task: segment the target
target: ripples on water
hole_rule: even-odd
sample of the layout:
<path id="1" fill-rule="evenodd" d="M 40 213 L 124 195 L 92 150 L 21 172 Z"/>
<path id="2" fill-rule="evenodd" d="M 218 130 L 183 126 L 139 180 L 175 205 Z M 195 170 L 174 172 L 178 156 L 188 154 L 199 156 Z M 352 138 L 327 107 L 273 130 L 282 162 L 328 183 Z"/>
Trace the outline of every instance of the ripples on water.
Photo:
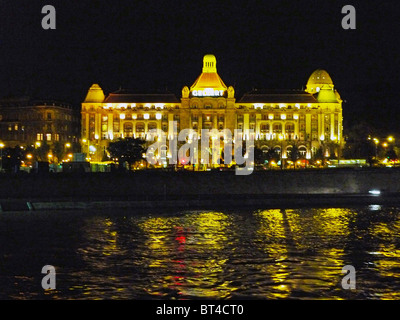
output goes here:
<path id="1" fill-rule="evenodd" d="M 321 208 L 317 209 L 188 211 L 166 212 L 159 211 L 145 212 L 120 211 L 116 213 L 104 212 L 67 212 L 3 213 L 0 218 L 0 298 L 5 299 L 194 299 L 202 298 L 216 299 L 400 299 L 400 217 L 398 208 L 382 208 L 378 205 L 364 208 Z M 41 268 L 47 264 L 55 266 L 57 273 L 57 290 L 45 292 L 41 287 Z M 341 288 L 342 267 L 346 265 L 353 265 L 357 271 L 357 288 L 354 292 Z"/>

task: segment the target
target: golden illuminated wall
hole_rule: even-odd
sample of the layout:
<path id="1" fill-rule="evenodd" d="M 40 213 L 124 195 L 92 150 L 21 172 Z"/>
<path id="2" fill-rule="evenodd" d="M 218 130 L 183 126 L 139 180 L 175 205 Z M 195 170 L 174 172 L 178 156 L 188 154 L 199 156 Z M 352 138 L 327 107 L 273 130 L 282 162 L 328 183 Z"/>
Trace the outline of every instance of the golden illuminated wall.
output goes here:
<path id="1" fill-rule="evenodd" d="M 87 152 L 92 160 L 100 161 L 109 142 L 117 138 L 134 137 L 146 138 L 149 129 L 160 129 L 167 133 L 169 139 L 172 135 L 171 121 L 176 121 L 178 125 L 178 131 L 189 128 L 201 133 L 201 129 L 229 129 L 233 133 L 234 129 L 254 130 L 254 137 L 259 146 L 271 148 L 284 146 L 283 154 L 286 158 L 287 148 L 295 144 L 302 149 L 303 155 L 310 158 L 320 146 L 335 145 L 338 153 L 342 144 L 342 101 L 328 73 L 323 70 L 317 70 L 311 75 L 307 84 L 307 89 L 301 93 L 314 101 L 310 103 L 287 101 L 273 102 L 260 98 L 255 102 L 248 103 L 235 100 L 234 88 L 225 84 L 217 73 L 216 60 L 214 55 L 206 55 L 203 60 L 203 67 L 202 72 L 191 87 L 183 86 L 181 99 L 175 103 L 170 102 L 138 101 L 134 100 L 121 102 L 109 103 L 100 86 L 96 84 L 92 85 L 82 105 L 82 136 L 83 152 Z M 291 96 L 292 100 L 297 98 Z"/>

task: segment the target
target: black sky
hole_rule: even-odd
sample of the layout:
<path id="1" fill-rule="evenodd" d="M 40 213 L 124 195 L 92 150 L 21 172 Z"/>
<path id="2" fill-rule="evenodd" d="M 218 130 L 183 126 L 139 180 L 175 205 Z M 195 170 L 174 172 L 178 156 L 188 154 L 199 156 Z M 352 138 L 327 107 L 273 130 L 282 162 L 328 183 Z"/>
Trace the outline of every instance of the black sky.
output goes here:
<path id="1" fill-rule="evenodd" d="M 399 75 L 400 7 L 397 1 L 304 1 L 253 1 L 173 1 L 151 0 L 144 1 L 92 0 L 67 1 L 49 0 L 3 0 L 0 4 L 0 96 L 28 94 L 40 98 L 54 98 L 74 103 L 78 108 L 92 82 L 100 84 L 106 93 L 116 90 L 120 87 L 147 90 L 166 88 L 180 97 L 182 86 L 192 84 L 201 71 L 203 56 L 208 53 L 216 54 L 218 72 L 226 84 L 235 86 L 237 98 L 252 88 L 300 89 L 304 87 L 310 74 L 319 67 L 328 71 L 345 102 L 343 106 L 345 121 L 352 123 L 365 120 L 394 132 L 399 132 L 400 110 L 396 107 L 399 100 Z M 342 30 L 342 6 L 352 4 L 357 9 L 357 30 Z M 42 17 L 41 8 L 48 3 L 56 8 L 57 30 L 43 30 L 41 26 Z"/>

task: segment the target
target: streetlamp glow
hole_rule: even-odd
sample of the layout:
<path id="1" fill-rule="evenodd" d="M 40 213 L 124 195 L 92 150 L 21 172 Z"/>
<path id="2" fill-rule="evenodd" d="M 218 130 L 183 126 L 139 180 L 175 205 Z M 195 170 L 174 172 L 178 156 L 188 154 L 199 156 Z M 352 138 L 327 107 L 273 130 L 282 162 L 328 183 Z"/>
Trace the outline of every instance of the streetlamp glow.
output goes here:
<path id="1" fill-rule="evenodd" d="M 0 172 L 2 172 L 3 168 L 3 148 L 5 147 L 4 143 L 1 142 L 0 145 L 0 159 L 1 163 L 0 168 Z"/>

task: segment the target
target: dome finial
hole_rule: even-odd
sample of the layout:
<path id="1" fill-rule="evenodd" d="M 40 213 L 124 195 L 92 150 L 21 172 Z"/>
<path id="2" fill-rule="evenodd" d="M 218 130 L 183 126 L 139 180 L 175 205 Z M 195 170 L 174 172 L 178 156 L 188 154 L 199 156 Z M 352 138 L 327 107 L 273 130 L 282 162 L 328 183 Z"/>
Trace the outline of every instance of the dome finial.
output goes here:
<path id="1" fill-rule="evenodd" d="M 205 73 L 215 73 L 217 72 L 216 65 L 216 58 L 215 56 L 211 54 L 208 54 L 204 56 L 203 61 L 203 68 L 202 72 Z"/>

